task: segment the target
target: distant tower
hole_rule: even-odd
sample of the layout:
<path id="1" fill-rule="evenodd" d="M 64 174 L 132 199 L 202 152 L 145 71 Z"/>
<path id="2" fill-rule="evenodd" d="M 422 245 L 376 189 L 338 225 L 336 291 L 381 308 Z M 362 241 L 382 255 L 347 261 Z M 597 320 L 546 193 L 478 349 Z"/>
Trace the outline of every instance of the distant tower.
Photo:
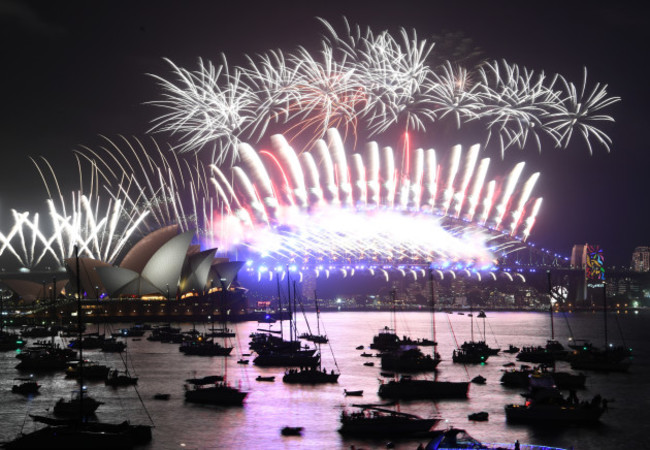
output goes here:
<path id="1" fill-rule="evenodd" d="M 584 269 L 584 281 L 581 286 L 578 286 L 578 297 L 583 301 L 589 300 L 593 305 L 594 299 L 599 296 L 605 281 L 605 273 L 603 252 L 599 245 L 591 244 L 579 244 L 573 246 L 571 257 L 571 267 L 575 269 Z"/>
<path id="2" fill-rule="evenodd" d="M 586 252 L 588 244 L 578 244 L 573 246 L 571 256 L 570 264 L 572 268 L 579 268 L 584 269 L 586 264 L 586 256 L 587 258 Z"/>
<path id="3" fill-rule="evenodd" d="M 633 253 L 632 258 L 632 270 L 636 272 L 650 272 L 650 247 L 640 246 L 642 247 L 636 247 Z"/>

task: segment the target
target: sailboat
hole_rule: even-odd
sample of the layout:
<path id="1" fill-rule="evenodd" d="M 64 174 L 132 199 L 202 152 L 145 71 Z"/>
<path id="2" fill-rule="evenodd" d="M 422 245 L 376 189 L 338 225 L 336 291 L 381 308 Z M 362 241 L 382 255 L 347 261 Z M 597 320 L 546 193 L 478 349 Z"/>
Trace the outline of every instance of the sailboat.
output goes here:
<path id="1" fill-rule="evenodd" d="M 423 379 L 414 379 L 410 376 L 406 375 L 400 378 L 381 383 L 379 387 L 378 394 L 381 398 L 396 399 L 430 399 L 453 398 L 461 399 L 467 398 L 469 386 L 469 382 L 461 382 L 443 381 Z M 430 272 L 431 296 L 432 332 L 434 342 L 436 342 L 435 319 L 435 293 L 433 276 Z M 436 346 L 434 346 L 432 360 L 436 361 L 436 366 L 442 360 L 436 350 Z M 382 368 L 384 368 L 383 361 Z"/>
<path id="2" fill-rule="evenodd" d="M 488 346 L 485 340 L 485 331 L 483 340 L 477 341 L 474 340 L 474 315 L 471 311 L 469 314 L 470 320 L 470 328 L 471 334 L 470 341 L 466 341 L 458 348 L 453 351 L 452 356 L 452 362 L 466 364 L 483 364 L 488 360 L 489 356 L 498 354 L 501 349 L 493 349 Z M 485 314 L 483 314 L 483 318 L 485 321 Z"/>
<path id="3" fill-rule="evenodd" d="M 282 319 L 279 332 L 281 336 L 274 336 L 270 333 L 253 334 L 250 346 L 251 349 L 257 352 L 258 356 L 253 360 L 253 364 L 262 367 L 315 367 L 319 365 L 320 361 L 320 355 L 315 355 L 317 349 L 302 348 L 295 332 L 294 311 L 296 307 L 292 308 L 290 298 L 291 288 L 288 268 L 287 271 L 287 284 L 288 288 L 287 299 L 287 306 L 289 321 L 289 341 L 284 340 L 284 333 Z M 282 311 L 279 279 L 277 279 L 278 297 L 279 307 Z"/>
<path id="4" fill-rule="evenodd" d="M 88 420 L 89 412 L 94 412 L 101 403 L 85 395 L 85 390 L 83 373 L 83 342 L 81 338 L 82 328 L 81 294 L 78 249 L 75 245 L 77 285 L 77 310 L 79 330 L 79 342 L 82 343 L 79 347 L 80 367 L 80 381 L 78 395 L 67 401 L 61 398 L 55 407 L 55 411 L 68 412 L 71 418 L 67 419 L 60 419 L 38 416 L 31 416 L 34 421 L 47 425 L 31 433 L 22 434 L 15 439 L 5 444 L 3 448 L 12 450 L 42 448 L 55 449 L 112 449 L 116 448 L 129 449 L 137 445 L 144 444 L 152 439 L 151 426 L 143 425 L 132 425 L 127 421 L 117 424 L 94 422 Z"/>
<path id="5" fill-rule="evenodd" d="M 435 350 L 436 345 L 434 343 L 434 350 L 432 355 L 425 355 L 417 346 L 415 342 L 405 336 L 401 339 L 397 338 L 395 323 L 390 333 L 388 332 L 381 333 L 375 337 L 371 346 L 377 348 L 381 347 L 386 349 L 381 353 L 381 368 L 386 371 L 405 372 L 409 373 L 434 371 L 440 362 L 440 356 Z M 396 322 L 395 317 L 395 291 L 392 291 L 393 311 L 393 322 Z M 389 345 L 392 341 L 396 346 Z M 395 339 L 388 339 L 391 335 Z M 380 341 L 385 345 L 378 345 Z"/>
<path id="6" fill-rule="evenodd" d="M 311 367 L 296 369 L 288 369 L 283 376 L 283 382 L 291 384 L 312 384 L 337 383 L 340 373 L 334 371 L 328 372 L 322 368 L 320 357 L 319 360 L 318 367 L 311 366 Z M 320 336 L 320 317 L 316 293 L 314 293 L 315 297 L 315 303 L 317 318 L 317 335 Z M 320 341 L 318 341 L 318 353 L 320 356 Z M 294 285 L 294 295 L 296 290 Z M 328 342 L 326 338 L 324 342 Z"/>
<path id="7" fill-rule="evenodd" d="M 229 356 L 233 349 L 233 347 L 229 347 L 223 346 L 218 342 L 214 340 L 215 334 L 216 334 L 214 326 L 214 305 L 212 314 L 210 339 L 207 339 L 197 332 L 192 335 L 192 339 L 182 342 L 178 350 L 186 355 L 205 356 Z M 221 316 L 225 317 L 223 310 Z M 223 329 L 225 329 L 225 319 L 224 321 L 224 325 Z"/>
<path id="8" fill-rule="evenodd" d="M 114 387 L 123 386 L 135 385 L 138 381 L 138 377 L 131 376 L 129 372 L 128 365 L 128 352 L 124 352 L 124 366 L 125 370 L 122 372 L 116 369 L 112 370 L 108 375 L 105 380 L 105 385 Z"/>
<path id="9" fill-rule="evenodd" d="M 226 373 L 223 375 L 216 375 L 186 380 L 188 384 L 185 384 L 185 400 L 192 403 L 207 404 L 227 406 L 242 406 L 244 400 L 249 393 L 233 386 L 228 383 Z M 226 286 L 223 278 L 219 277 L 221 280 L 221 285 L 222 307 L 225 308 L 226 298 Z M 227 363 L 225 359 L 227 355 L 223 354 L 225 371 L 227 371 Z"/>
<path id="10" fill-rule="evenodd" d="M 608 342 L 607 311 L 607 302 L 606 285 L 604 282 L 603 293 L 604 335 L 605 345 L 604 350 L 598 349 L 589 344 L 574 350 L 575 351 L 569 356 L 571 368 L 578 370 L 588 370 L 606 372 L 627 372 L 631 364 L 630 350 L 623 347 L 611 347 Z"/>

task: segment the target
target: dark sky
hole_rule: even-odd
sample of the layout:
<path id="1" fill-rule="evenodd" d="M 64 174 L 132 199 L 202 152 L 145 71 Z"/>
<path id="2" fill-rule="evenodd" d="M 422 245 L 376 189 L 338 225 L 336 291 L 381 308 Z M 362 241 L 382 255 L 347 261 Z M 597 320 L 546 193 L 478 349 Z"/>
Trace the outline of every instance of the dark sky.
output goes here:
<path id="1" fill-rule="evenodd" d="M 243 1 L 227 3 L 220 1 L 0 1 L 1 68 L 0 73 L 0 147 L 3 165 L 0 180 L 0 221 L 5 232 L 10 209 L 43 211 L 45 192 L 29 157 L 45 156 L 62 174 L 73 161 L 71 151 L 80 145 L 99 146 L 101 136 L 144 136 L 158 110 L 143 103 L 159 98 L 157 85 L 147 74 L 170 75 L 163 56 L 183 67 L 194 69 L 199 56 L 217 63 L 222 52 L 232 64 L 243 62 L 242 56 L 272 49 L 292 50 L 301 45 L 315 50 L 324 28 L 314 18 L 320 16 L 339 26 L 342 18 L 375 30 L 416 29 L 420 38 L 460 31 L 482 49 L 486 58 L 507 60 L 550 75 L 559 73 L 580 85 L 583 67 L 587 66 L 591 82 L 607 83 L 609 95 L 622 97 L 622 101 L 605 112 L 615 116 L 616 124 L 604 127 L 613 140 L 611 154 L 595 144 L 593 157 L 579 139 L 567 149 L 554 149 L 547 140 L 540 155 L 535 148 L 508 151 L 505 165 L 524 160 L 531 171 L 542 172 L 534 193 L 545 198 L 531 241 L 567 255 L 574 243 L 600 243 L 610 264 L 628 264 L 635 245 L 650 245 L 647 229 L 648 203 L 645 185 L 650 159 L 647 152 L 648 100 L 647 64 L 649 19 L 629 2 L 564 1 L 560 2 L 440 1 Z M 420 144 L 435 147 L 435 141 Z"/>

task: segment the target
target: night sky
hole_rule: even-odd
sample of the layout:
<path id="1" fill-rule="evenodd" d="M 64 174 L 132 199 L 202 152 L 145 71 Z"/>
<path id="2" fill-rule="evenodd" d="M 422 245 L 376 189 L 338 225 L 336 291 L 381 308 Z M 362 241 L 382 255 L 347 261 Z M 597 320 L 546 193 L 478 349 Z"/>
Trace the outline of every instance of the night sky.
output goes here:
<path id="1" fill-rule="evenodd" d="M 535 147 L 509 150 L 503 162 L 507 168 L 522 160 L 527 162 L 527 170 L 542 172 L 533 195 L 545 198 L 530 241 L 568 256 L 573 244 L 589 242 L 602 245 L 608 264 L 628 264 L 634 247 L 650 244 L 647 231 L 648 205 L 645 182 L 650 160 L 647 149 L 649 121 L 647 68 L 649 18 L 629 2 L 534 2 L 392 1 L 256 2 L 194 1 L 190 2 L 152 1 L 0 1 L 1 68 L 0 73 L 0 147 L 3 161 L 0 179 L 0 221 L 3 232 L 8 228 L 10 208 L 44 212 L 45 190 L 29 157 L 45 156 L 63 179 L 77 180 L 71 151 L 82 145 L 92 148 L 101 144 L 100 136 L 145 136 L 159 110 L 144 103 L 159 98 L 159 89 L 148 73 L 171 78 L 165 56 L 180 66 L 193 70 L 199 57 L 218 63 L 223 52 L 231 65 L 244 64 L 243 55 L 261 53 L 271 49 L 293 50 L 300 45 L 316 51 L 324 28 L 314 17 L 323 17 L 338 28 L 344 15 L 351 23 L 396 33 L 402 27 L 417 30 L 419 39 L 459 32 L 471 40 L 487 59 L 501 59 L 552 75 L 558 72 L 579 85 L 584 67 L 588 68 L 590 87 L 596 82 L 607 84 L 609 96 L 620 96 L 623 100 L 604 112 L 615 117 L 616 122 L 602 127 L 614 141 L 610 153 L 596 143 L 591 157 L 585 144 L 577 138 L 567 149 L 557 149 L 546 139 L 540 154 Z M 436 135 L 432 131 L 420 145 L 436 147 Z M 497 148 L 487 148 L 482 155 L 500 158 Z M 170 137 L 160 134 L 155 139 L 165 143 Z"/>

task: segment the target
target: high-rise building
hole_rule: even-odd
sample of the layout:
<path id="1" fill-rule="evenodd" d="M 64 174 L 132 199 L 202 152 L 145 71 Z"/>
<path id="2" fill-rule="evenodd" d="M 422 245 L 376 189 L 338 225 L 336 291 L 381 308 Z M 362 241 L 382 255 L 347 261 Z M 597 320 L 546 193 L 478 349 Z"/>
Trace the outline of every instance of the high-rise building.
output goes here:
<path id="1" fill-rule="evenodd" d="M 641 246 L 635 248 L 632 257 L 632 270 L 636 272 L 650 272 L 650 247 Z"/>
<path id="2" fill-rule="evenodd" d="M 572 268 L 584 268 L 586 264 L 587 255 L 586 254 L 587 248 L 587 244 L 577 244 L 573 246 L 571 256 L 570 264 Z"/>

